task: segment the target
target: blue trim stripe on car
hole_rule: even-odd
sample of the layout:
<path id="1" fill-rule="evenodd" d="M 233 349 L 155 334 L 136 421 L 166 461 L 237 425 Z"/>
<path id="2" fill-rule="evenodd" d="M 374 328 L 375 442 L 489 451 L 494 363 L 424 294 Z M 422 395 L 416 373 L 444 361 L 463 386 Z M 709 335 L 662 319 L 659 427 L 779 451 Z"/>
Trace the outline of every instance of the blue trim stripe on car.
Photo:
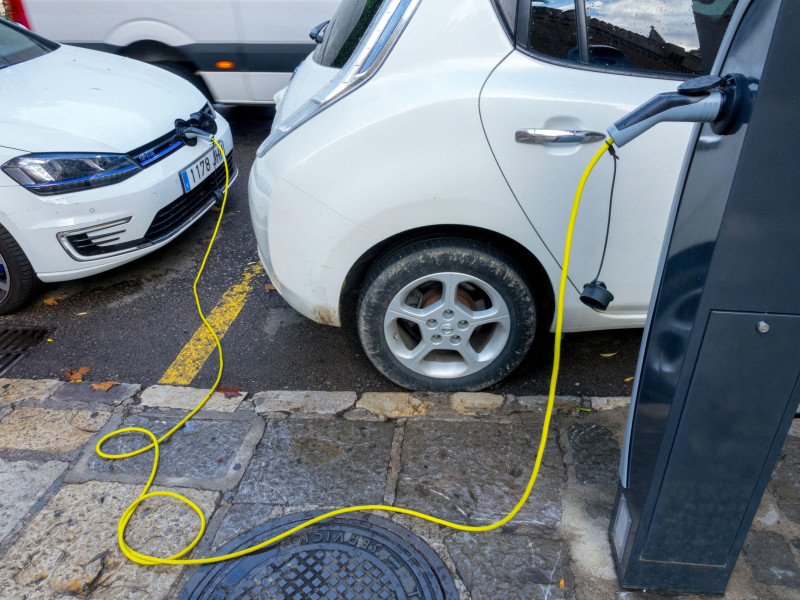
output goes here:
<path id="1" fill-rule="evenodd" d="M 122 173 L 134 169 L 138 169 L 139 165 L 134 165 L 106 173 L 99 174 L 75 179 L 52 182 L 48 183 L 32 184 L 26 184 L 25 187 L 43 187 L 57 185 L 61 185 L 94 179 L 103 177 L 107 177 L 116 174 Z"/>
<path id="2" fill-rule="evenodd" d="M 143 167 L 167 154 L 179 146 L 183 144 L 183 142 L 179 140 L 160 152 L 149 158 L 139 163 Z"/>

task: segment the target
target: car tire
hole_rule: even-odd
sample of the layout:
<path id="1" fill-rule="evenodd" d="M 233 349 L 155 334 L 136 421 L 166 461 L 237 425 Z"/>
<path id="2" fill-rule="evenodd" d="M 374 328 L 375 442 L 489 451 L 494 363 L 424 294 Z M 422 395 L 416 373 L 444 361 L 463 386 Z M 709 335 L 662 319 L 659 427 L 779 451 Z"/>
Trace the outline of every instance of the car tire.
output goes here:
<path id="1" fill-rule="evenodd" d="M 358 334 L 364 351 L 377 370 L 396 384 L 410 389 L 435 391 L 480 390 L 504 378 L 522 361 L 530 347 L 536 330 L 537 311 L 533 292 L 521 269 L 511 257 L 484 243 L 460 238 L 420 240 L 400 247 L 379 258 L 368 270 L 359 300 L 357 315 Z"/>
<path id="2" fill-rule="evenodd" d="M 0 314 L 6 314 L 14 311 L 26 303 L 34 294 L 38 281 L 36 275 L 25 254 L 13 237 L 4 227 L 0 225 Z"/>

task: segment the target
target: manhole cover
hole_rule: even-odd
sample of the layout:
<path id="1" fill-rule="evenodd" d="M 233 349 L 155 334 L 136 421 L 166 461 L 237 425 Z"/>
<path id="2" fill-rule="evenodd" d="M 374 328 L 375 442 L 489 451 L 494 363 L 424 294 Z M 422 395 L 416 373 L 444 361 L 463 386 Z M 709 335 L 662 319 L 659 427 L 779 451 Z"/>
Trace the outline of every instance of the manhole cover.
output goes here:
<path id="1" fill-rule="evenodd" d="M 42 328 L 0 328 L 0 376 L 10 369 L 17 362 L 31 349 L 44 339 L 47 334 L 47 330 Z"/>
<path id="2" fill-rule="evenodd" d="M 416 535 L 386 519 L 373 515 L 335 517 L 316 524 L 260 552 L 234 560 L 202 567 L 180 592 L 179 600 L 406 600 L 456 600 L 458 596 L 451 575 L 438 555 Z M 218 554 L 227 554 L 258 543 L 321 513 L 308 512 L 288 516 L 267 523 L 238 537 L 220 549 Z"/>

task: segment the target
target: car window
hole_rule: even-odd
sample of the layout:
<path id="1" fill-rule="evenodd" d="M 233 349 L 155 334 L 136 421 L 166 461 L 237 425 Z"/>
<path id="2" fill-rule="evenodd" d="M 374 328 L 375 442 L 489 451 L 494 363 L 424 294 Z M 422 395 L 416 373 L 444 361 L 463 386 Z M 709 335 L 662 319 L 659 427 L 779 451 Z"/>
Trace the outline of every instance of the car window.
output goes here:
<path id="1" fill-rule="evenodd" d="M 47 41 L 23 30 L 17 26 L 11 25 L 0 19 L 0 68 L 11 66 L 43 55 L 58 47 L 58 45 Z"/>
<path id="2" fill-rule="evenodd" d="M 699 75 L 709 73 L 738 0 L 661 0 L 645 2 L 638 0 L 539 0 L 531 3 L 529 42 L 530 49 L 557 58 L 580 62 L 579 40 L 582 36 L 586 40 L 585 55 L 593 66 L 638 70 L 670 74 Z M 586 34 L 578 30 L 581 10 L 585 10 Z"/>
<path id="3" fill-rule="evenodd" d="M 550 2 L 532 2 L 531 6 L 530 29 L 529 35 L 531 49 L 549 56 L 561 59 L 567 59 L 572 51 L 577 49 L 577 40 L 576 13 L 574 3 L 566 2 L 559 6 L 550 6 Z"/>
<path id="4" fill-rule="evenodd" d="M 382 3 L 382 0 L 343 0 L 330 22 L 324 33 L 323 42 L 318 46 L 313 55 L 314 61 L 323 66 L 337 68 L 342 68 L 349 59 L 358 45 Z"/>

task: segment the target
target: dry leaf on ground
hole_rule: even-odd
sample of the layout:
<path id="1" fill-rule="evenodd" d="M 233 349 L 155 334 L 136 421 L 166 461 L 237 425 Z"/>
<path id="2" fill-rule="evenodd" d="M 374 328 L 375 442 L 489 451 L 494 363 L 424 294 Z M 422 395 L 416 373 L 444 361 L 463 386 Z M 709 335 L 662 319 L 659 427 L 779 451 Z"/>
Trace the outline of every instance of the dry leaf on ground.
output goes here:
<path id="1" fill-rule="evenodd" d="M 235 398 L 241 396 L 241 387 L 217 387 L 215 391 L 224 394 L 225 398 L 230 399 Z"/>
<path id="2" fill-rule="evenodd" d="M 91 367 L 80 367 L 80 368 L 67 371 L 63 374 L 67 382 L 78 382 L 82 381 L 84 375 L 91 371 Z"/>
<path id="3" fill-rule="evenodd" d="M 628 377 L 623 380 L 627 383 L 628 383 L 634 380 L 634 377 Z"/>
<path id="4" fill-rule="evenodd" d="M 46 298 L 43 302 L 45 305 L 50 306 L 56 306 L 62 298 L 63 297 L 54 296 L 52 297 Z"/>
<path id="5" fill-rule="evenodd" d="M 601 357 L 608 358 L 612 357 L 618 353 L 616 352 L 612 352 L 614 353 L 601 353 L 600 355 Z"/>
<path id="6" fill-rule="evenodd" d="M 96 384 L 92 384 L 92 390 L 97 391 L 103 390 L 107 392 L 110 388 L 121 384 L 115 381 L 106 381 L 101 383 Z"/>
<path id="7" fill-rule="evenodd" d="M 276 289 L 277 288 L 273 285 L 274 284 L 268 283 L 264 286 L 267 291 L 275 291 Z"/>

